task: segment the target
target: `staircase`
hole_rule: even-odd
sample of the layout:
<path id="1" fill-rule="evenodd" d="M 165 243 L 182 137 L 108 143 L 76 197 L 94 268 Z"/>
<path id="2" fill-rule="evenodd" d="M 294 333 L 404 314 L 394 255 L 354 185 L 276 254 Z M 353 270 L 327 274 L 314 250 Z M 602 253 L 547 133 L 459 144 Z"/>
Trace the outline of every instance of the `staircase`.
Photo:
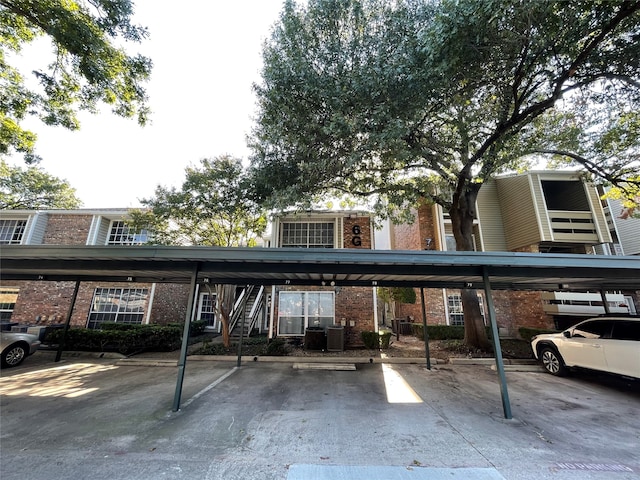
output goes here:
<path id="1" fill-rule="evenodd" d="M 249 337 L 254 329 L 258 326 L 260 317 L 263 313 L 264 299 L 264 286 L 247 286 L 238 298 L 231 313 L 230 330 L 230 335 L 233 340 L 238 340 L 241 335 L 245 338 Z"/>

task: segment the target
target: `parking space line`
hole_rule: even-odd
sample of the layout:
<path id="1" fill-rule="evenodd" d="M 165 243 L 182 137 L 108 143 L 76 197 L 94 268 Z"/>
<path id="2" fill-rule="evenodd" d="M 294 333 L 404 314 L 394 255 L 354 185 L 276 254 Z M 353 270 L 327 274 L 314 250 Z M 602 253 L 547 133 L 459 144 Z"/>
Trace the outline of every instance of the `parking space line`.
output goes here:
<path id="1" fill-rule="evenodd" d="M 194 401 L 215 387 L 235 372 L 239 368 L 236 366 L 222 376 L 200 391 L 193 396 L 182 404 L 181 410 L 189 405 Z"/>

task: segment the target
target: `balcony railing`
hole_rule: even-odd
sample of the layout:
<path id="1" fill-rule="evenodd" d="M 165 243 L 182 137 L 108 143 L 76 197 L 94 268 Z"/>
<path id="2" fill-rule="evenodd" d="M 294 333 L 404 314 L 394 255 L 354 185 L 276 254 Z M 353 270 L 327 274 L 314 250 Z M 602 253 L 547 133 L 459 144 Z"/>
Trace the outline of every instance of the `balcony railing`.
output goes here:
<path id="1" fill-rule="evenodd" d="M 591 212 L 563 211 L 555 211 L 549 210 L 548 213 L 553 234 L 554 241 L 565 241 L 590 243 L 599 241 L 599 239 L 595 223 Z"/>

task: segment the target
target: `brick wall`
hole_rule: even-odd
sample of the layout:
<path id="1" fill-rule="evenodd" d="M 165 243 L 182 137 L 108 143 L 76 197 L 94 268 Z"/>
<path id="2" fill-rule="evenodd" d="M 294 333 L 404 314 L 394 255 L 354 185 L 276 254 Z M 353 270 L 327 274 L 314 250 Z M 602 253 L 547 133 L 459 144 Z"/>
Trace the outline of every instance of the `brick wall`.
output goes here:
<path id="1" fill-rule="evenodd" d="M 90 228 L 93 217 L 92 215 L 71 215 L 51 214 L 48 218 L 47 224 L 43 240 L 43 244 L 52 245 L 85 245 L 88 238 Z"/>
<path id="2" fill-rule="evenodd" d="M 345 217 L 343 221 L 343 240 L 344 248 L 351 249 L 372 249 L 371 237 L 371 220 L 367 217 L 361 217 L 351 218 Z"/>
<path id="3" fill-rule="evenodd" d="M 25 324 L 41 324 L 46 325 L 58 323 L 63 323 L 66 319 L 74 290 L 75 282 L 21 281 L 12 282 L 11 286 L 19 287 L 19 295 L 10 321 Z"/>
<path id="4" fill-rule="evenodd" d="M 65 323 L 76 282 L 25 281 L 12 282 L 10 286 L 19 288 L 18 298 L 11 319 L 12 321 L 24 324 L 48 324 Z M 184 323 L 189 293 L 189 285 L 173 284 L 156 284 L 149 323 L 159 324 L 163 325 L 169 323 Z M 81 282 L 71 319 L 71 326 L 82 327 L 86 326 L 94 294 L 96 288 L 148 288 L 150 301 L 152 293 L 152 284 L 144 283 L 113 283 Z M 147 303 L 144 308 L 143 323 L 147 322 Z"/>
<path id="5" fill-rule="evenodd" d="M 190 286 L 179 284 L 156 284 L 155 292 L 150 317 L 150 323 L 165 325 L 168 323 L 183 323 L 186 317 L 186 313 L 189 296 Z"/>

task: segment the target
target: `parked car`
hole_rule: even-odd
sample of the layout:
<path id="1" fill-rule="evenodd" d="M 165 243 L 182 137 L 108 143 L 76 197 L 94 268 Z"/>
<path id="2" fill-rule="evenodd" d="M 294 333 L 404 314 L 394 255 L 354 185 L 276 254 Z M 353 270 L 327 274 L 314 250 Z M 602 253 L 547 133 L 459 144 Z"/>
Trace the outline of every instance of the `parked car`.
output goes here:
<path id="1" fill-rule="evenodd" d="M 19 365 L 26 357 L 35 353 L 41 343 L 36 335 L 24 333 L 4 332 L 0 332 L 0 346 L 1 356 L 0 358 L 2 367 L 13 367 Z"/>
<path id="2" fill-rule="evenodd" d="M 607 316 L 588 319 L 577 324 L 559 333 L 537 335 L 532 338 L 531 344 L 535 357 L 540 360 L 546 371 L 554 375 L 561 376 L 566 374 L 570 368 L 576 367 L 594 370 L 640 379 L 640 318 Z"/>

